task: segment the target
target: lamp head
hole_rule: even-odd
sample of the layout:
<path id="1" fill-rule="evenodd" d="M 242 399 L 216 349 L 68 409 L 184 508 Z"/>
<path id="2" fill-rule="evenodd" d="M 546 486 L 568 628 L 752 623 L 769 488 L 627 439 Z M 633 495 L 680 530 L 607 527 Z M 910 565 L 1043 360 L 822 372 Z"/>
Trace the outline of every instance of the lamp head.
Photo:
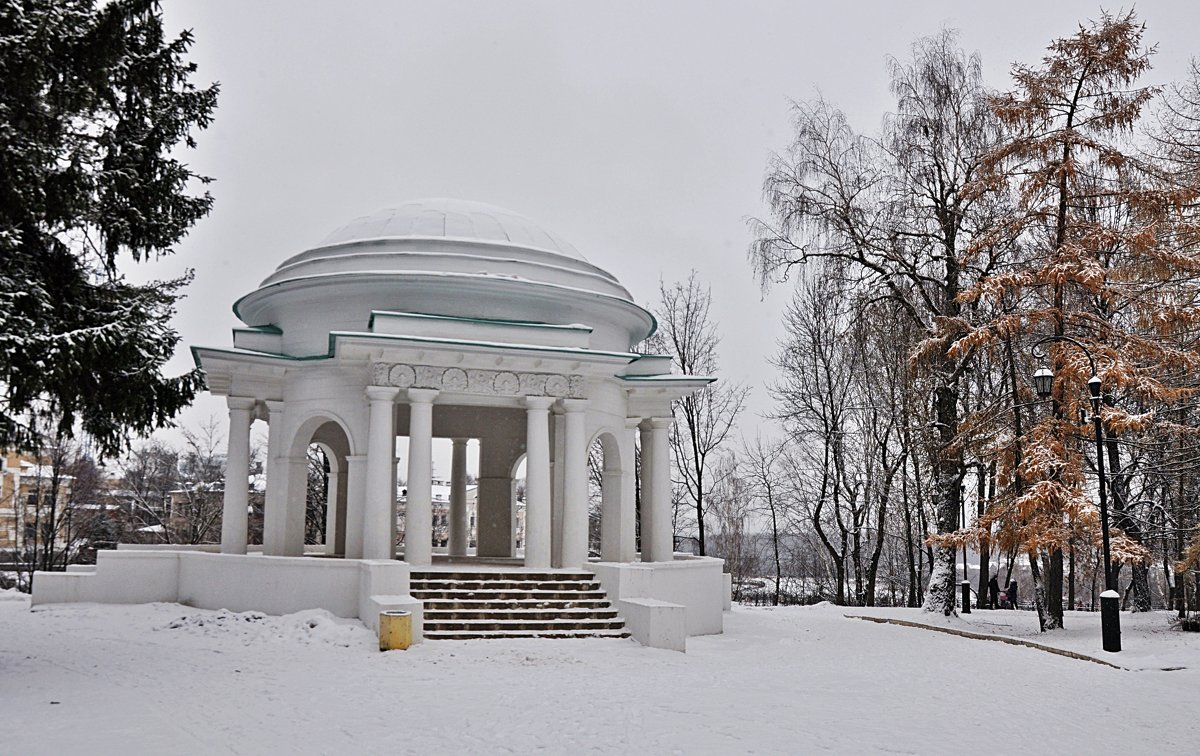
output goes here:
<path id="1" fill-rule="evenodd" d="M 1051 394 L 1054 380 L 1054 373 L 1049 369 L 1043 366 L 1036 371 L 1033 376 L 1033 381 L 1036 393 L 1042 399 L 1048 398 Z"/>

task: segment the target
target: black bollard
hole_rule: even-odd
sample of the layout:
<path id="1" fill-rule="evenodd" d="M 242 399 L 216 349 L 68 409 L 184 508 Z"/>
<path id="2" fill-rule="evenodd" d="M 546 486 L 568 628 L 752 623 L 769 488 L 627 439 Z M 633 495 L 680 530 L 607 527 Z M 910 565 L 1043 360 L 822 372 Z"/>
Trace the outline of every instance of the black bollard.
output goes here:
<path id="1" fill-rule="evenodd" d="M 1119 594 L 1113 590 L 1107 590 L 1100 594 L 1103 650 L 1110 652 L 1121 652 L 1121 640 L 1119 606 Z"/>
<path id="2" fill-rule="evenodd" d="M 962 613 L 966 614 L 971 612 L 971 593 L 970 582 L 966 580 L 961 582 L 962 606 Z"/>

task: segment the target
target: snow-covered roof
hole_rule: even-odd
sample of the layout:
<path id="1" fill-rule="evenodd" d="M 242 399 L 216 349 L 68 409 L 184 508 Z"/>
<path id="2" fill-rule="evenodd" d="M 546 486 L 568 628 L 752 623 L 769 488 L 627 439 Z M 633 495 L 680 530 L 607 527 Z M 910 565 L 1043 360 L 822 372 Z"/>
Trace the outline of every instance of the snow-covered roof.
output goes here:
<path id="1" fill-rule="evenodd" d="M 376 312 L 399 312 L 451 318 L 584 327 L 589 348 L 621 352 L 644 340 L 656 327 L 653 319 L 611 273 L 585 259 L 573 245 L 523 215 L 488 204 L 452 199 L 422 199 L 406 202 L 350 221 L 327 236 L 322 242 L 283 261 L 258 287 L 235 303 L 235 314 L 253 329 L 273 328 L 253 335 L 261 342 L 276 342 L 277 353 L 303 357 L 325 353 L 330 331 L 363 331 Z M 456 336 L 455 323 L 440 323 L 444 336 Z"/>
<path id="2" fill-rule="evenodd" d="M 575 247 L 561 237 L 524 216 L 504 208 L 480 202 L 446 198 L 411 200 L 355 219 L 333 231 L 318 246 L 326 246 L 358 241 L 399 238 L 443 238 L 487 241 L 545 250 L 580 260 L 585 259 Z"/>

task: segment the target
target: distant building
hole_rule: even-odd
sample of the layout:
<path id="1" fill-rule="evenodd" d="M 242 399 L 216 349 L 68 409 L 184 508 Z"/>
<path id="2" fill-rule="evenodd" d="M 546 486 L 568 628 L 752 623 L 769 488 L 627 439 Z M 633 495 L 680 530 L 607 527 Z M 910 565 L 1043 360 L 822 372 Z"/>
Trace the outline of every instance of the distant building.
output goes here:
<path id="1" fill-rule="evenodd" d="M 10 553 L 20 550 L 27 542 L 32 543 L 35 536 L 34 529 L 48 512 L 54 471 L 48 461 L 29 454 L 6 451 L 0 454 L 0 552 Z M 58 495 L 60 504 L 69 501 L 73 477 L 60 474 Z M 65 545 L 64 534 L 57 534 L 55 545 L 58 549 Z"/>
<path id="2" fill-rule="evenodd" d="M 450 513 L 451 483 L 443 480 L 433 480 L 431 485 L 432 495 L 432 546 L 436 549 L 444 549 L 449 547 L 450 530 Z M 478 486 L 474 484 L 467 484 L 465 498 L 468 521 L 468 548 L 475 549 L 478 543 Z M 402 541 L 405 533 L 404 529 L 407 499 L 407 488 L 401 487 L 398 497 L 397 514 L 397 541 Z M 518 496 L 515 510 L 516 524 L 515 528 L 516 548 L 523 548 L 524 540 L 524 516 L 525 510 L 523 498 Z"/>

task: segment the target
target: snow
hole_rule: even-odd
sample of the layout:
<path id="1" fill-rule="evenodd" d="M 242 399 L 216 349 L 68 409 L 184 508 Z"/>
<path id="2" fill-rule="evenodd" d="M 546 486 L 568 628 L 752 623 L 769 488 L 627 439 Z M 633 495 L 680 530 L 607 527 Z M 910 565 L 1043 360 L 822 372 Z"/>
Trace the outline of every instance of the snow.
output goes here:
<path id="1" fill-rule="evenodd" d="M 555 753 L 944 753 L 1013 751 L 1031 743 L 1053 743 L 1056 752 L 1186 753 L 1195 748 L 1192 720 L 1200 699 L 1200 634 L 1171 632 L 1166 614 L 1122 615 L 1127 652 L 1109 656 L 1138 661 L 1147 671 L 1124 671 L 1027 648 L 848 618 L 847 614 L 873 613 L 987 632 L 1029 635 L 1032 612 L 978 611 L 964 618 L 933 617 L 917 610 L 836 607 L 738 608 L 726 615 L 725 635 L 690 638 L 687 654 L 644 648 L 629 640 L 438 641 L 384 654 L 362 625 L 313 610 L 285 616 L 198 610 L 174 604 L 49 606 L 30 613 L 24 600 L 4 600 L 0 606 L 0 704 L 9 722 L 2 750 L 12 753 Z M 1098 614 L 1071 614 L 1058 642 L 1099 649 Z M 1155 665 L 1187 667 L 1166 673 Z"/>
<path id="2" fill-rule="evenodd" d="M 1081 654 L 1133 671 L 1175 670 L 1182 667 L 1200 672 L 1200 633 L 1181 631 L 1175 628 L 1175 613 L 1167 611 L 1139 613 L 1121 612 L 1122 652 L 1110 653 L 1103 651 L 1100 612 L 1065 612 L 1064 628 L 1044 633 L 1039 630 L 1036 611 L 985 610 L 975 609 L 971 613 L 948 617 L 926 613 L 916 617 L 910 610 L 890 608 L 844 608 L 844 614 L 894 618 L 945 628 L 1012 638 Z"/>

